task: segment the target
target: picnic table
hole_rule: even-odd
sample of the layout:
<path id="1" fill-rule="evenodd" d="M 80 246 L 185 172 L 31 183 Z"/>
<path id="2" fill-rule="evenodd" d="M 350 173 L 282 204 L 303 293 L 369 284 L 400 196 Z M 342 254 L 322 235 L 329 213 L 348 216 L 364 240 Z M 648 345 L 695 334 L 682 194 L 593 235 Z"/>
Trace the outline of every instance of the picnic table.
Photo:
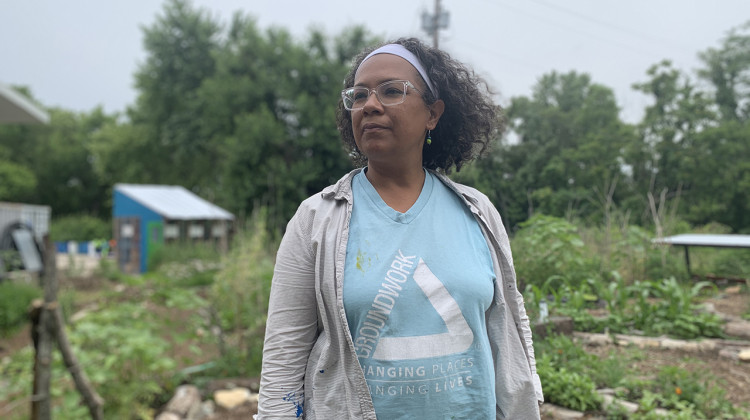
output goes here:
<path id="1" fill-rule="evenodd" d="M 652 243 L 679 246 L 684 246 L 685 259 L 688 273 L 692 277 L 690 266 L 689 247 L 705 247 L 728 248 L 750 248 L 750 235 L 730 234 L 682 234 L 678 235 L 653 239 Z"/>

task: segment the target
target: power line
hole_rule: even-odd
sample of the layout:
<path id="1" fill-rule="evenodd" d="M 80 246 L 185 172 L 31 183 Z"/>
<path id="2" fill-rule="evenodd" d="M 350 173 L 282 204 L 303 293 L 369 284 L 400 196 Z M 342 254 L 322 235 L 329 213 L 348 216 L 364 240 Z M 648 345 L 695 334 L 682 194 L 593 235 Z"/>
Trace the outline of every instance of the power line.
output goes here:
<path id="1" fill-rule="evenodd" d="M 531 1 L 549 9 L 553 9 L 566 14 L 574 16 L 578 18 L 601 26 L 607 29 L 615 29 L 628 35 L 635 36 L 648 41 L 654 41 L 662 43 L 668 43 L 681 48 L 688 48 L 674 41 L 661 38 L 657 38 L 645 33 L 636 31 L 608 22 L 577 12 L 555 4 L 551 4 L 541 0 L 531 0 Z"/>
<path id="2" fill-rule="evenodd" d="M 546 25 L 561 28 L 569 32 L 577 33 L 589 40 L 610 45 L 616 45 L 635 54 L 642 55 L 646 53 L 655 57 L 655 59 L 660 60 L 665 58 L 661 53 L 657 53 L 652 50 L 636 47 L 630 44 L 609 38 L 583 30 L 578 27 L 573 27 L 569 25 L 563 24 L 558 20 L 550 19 L 542 17 L 527 10 L 520 9 L 511 4 L 501 1 L 482 0 L 483 2 L 504 10 L 508 10 L 518 14 L 525 15 Z"/>

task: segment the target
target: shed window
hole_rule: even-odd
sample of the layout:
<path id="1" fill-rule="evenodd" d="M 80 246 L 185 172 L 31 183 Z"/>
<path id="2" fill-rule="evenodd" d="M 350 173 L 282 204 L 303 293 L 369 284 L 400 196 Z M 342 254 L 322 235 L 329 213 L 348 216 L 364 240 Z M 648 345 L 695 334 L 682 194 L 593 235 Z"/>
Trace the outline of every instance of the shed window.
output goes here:
<path id="1" fill-rule="evenodd" d="M 175 224 L 169 224 L 164 226 L 164 238 L 168 238 L 170 239 L 179 237 L 179 226 Z"/>
<path id="2" fill-rule="evenodd" d="M 191 224 L 189 228 L 189 237 L 192 238 L 202 238 L 204 235 L 204 226 L 200 224 Z"/>
<path id="3" fill-rule="evenodd" d="M 132 238 L 134 235 L 135 231 L 133 225 L 129 224 L 124 224 L 122 225 L 121 226 L 121 237 L 126 238 Z"/>
<path id="4" fill-rule="evenodd" d="M 212 236 L 215 237 L 224 237 L 226 232 L 226 228 L 224 224 L 222 223 L 217 223 L 212 226 Z"/>

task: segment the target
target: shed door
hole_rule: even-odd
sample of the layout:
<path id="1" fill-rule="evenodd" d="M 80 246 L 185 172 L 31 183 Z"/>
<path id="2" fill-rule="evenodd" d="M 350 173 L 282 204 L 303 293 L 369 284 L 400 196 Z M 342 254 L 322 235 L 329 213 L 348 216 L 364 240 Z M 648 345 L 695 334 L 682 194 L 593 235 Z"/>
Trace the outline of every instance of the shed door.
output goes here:
<path id="1" fill-rule="evenodd" d="M 140 226 L 139 219 L 135 218 L 117 218 L 115 228 L 118 265 L 121 271 L 130 274 L 136 274 L 140 273 Z"/>

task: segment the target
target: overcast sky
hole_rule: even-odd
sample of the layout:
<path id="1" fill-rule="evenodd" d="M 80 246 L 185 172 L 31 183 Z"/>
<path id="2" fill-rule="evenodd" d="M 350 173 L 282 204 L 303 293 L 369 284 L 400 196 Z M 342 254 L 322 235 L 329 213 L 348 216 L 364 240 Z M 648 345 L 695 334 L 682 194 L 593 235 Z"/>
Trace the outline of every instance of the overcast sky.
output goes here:
<path id="1" fill-rule="evenodd" d="M 551 71 L 566 72 L 572 70 L 589 73 L 595 81 L 613 89 L 625 120 L 635 123 L 648 101 L 631 90 L 632 83 L 645 80 L 647 68 L 663 59 L 670 59 L 679 68 L 691 73 L 701 65 L 696 55 L 710 47 L 718 47 L 727 31 L 750 20 L 750 0 L 565 0 L 443 0 L 442 5 L 450 14 L 449 28 L 441 31 L 440 46 L 458 59 L 469 64 L 499 92 L 498 101 L 506 105 L 510 97 L 531 94 L 532 87 L 540 76 Z M 34 96 L 44 105 L 83 111 L 102 105 L 106 112 L 122 111 L 134 102 L 133 74 L 146 57 L 142 47 L 142 27 L 151 25 L 163 8 L 163 1 L 153 0 L 0 0 L 0 83 L 29 86 Z M 434 1 L 383 0 L 372 2 L 333 0 L 308 1 L 290 0 L 194 0 L 194 5 L 207 9 L 225 25 L 236 10 L 255 16 L 262 29 L 273 25 L 285 27 L 301 40 L 314 25 L 332 36 L 351 24 L 364 24 L 372 33 L 388 38 L 410 35 L 429 39 L 421 29 L 421 13 L 434 9 Z"/>

